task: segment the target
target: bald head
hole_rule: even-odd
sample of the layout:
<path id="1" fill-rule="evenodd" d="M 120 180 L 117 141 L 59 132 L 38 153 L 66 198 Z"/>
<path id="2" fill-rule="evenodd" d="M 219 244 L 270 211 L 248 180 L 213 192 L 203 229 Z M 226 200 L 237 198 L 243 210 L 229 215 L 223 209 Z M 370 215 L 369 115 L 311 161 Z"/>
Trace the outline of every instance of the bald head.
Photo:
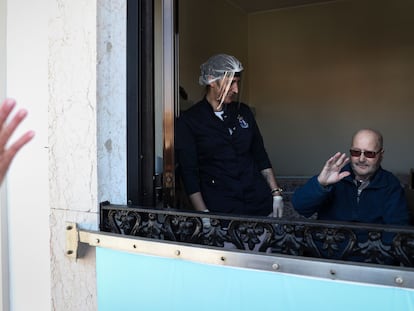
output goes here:
<path id="1" fill-rule="evenodd" d="M 353 146 L 356 140 L 360 140 L 369 141 L 371 146 L 373 144 L 375 148 L 374 147 L 375 151 L 379 151 L 379 150 L 383 149 L 383 138 L 382 134 L 378 131 L 373 129 L 367 129 L 361 129 L 359 130 L 353 135 L 352 140 L 352 144 Z"/>

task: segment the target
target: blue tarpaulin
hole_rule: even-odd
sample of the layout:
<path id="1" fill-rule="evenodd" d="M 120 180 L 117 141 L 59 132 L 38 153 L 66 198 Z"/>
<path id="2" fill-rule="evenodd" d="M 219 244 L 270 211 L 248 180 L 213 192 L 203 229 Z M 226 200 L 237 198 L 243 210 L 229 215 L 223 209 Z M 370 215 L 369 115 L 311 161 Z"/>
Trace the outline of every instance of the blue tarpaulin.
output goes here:
<path id="1" fill-rule="evenodd" d="M 96 251 L 98 304 L 99 311 L 159 310 L 166 311 L 187 311 L 252 310 L 316 310 L 353 311 L 362 310 L 389 311 L 393 310 L 414 311 L 414 290 L 402 288 L 339 281 L 272 272 L 196 263 L 175 258 L 167 258 L 130 253 L 97 247 Z"/>

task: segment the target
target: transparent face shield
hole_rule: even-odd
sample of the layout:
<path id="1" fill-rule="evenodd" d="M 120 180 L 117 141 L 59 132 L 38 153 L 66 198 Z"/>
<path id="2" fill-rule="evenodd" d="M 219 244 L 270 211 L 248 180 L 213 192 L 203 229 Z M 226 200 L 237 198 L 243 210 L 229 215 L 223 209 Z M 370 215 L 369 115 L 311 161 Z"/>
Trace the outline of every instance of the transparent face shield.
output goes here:
<path id="1" fill-rule="evenodd" d="M 240 98 L 241 90 L 241 84 L 240 73 L 231 72 L 226 70 L 223 77 L 218 81 L 219 89 L 217 99 L 219 103 L 216 110 L 221 110 L 223 106 L 223 103 L 228 102 L 239 102 Z M 235 79 L 236 76 L 239 79 Z"/>

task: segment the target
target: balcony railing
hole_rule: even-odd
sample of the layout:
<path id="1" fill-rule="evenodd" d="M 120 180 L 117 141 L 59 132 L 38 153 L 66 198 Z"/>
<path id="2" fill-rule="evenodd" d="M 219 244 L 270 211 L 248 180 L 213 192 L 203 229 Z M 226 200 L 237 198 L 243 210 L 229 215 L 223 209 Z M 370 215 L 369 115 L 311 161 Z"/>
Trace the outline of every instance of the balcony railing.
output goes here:
<path id="1" fill-rule="evenodd" d="M 303 219 L 279 219 L 268 217 L 251 217 L 224 215 L 169 209 L 150 209 L 121 205 L 112 205 L 108 202 L 102 202 L 100 209 L 100 231 L 152 239 L 185 243 L 202 246 L 241 250 L 251 253 L 279 254 L 356 262 L 407 267 L 414 267 L 414 228 L 410 227 L 334 222 L 326 222 Z"/>

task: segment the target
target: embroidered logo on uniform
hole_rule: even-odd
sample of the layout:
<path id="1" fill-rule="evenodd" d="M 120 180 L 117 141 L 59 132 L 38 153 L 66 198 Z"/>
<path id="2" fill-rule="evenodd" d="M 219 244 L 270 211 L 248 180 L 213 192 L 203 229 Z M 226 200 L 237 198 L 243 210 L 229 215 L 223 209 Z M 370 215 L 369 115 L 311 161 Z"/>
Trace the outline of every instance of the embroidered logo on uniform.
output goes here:
<path id="1" fill-rule="evenodd" d="M 244 129 L 249 127 L 249 124 L 244 120 L 243 116 L 238 115 L 237 118 L 239 122 L 241 128 L 245 128 Z"/>

